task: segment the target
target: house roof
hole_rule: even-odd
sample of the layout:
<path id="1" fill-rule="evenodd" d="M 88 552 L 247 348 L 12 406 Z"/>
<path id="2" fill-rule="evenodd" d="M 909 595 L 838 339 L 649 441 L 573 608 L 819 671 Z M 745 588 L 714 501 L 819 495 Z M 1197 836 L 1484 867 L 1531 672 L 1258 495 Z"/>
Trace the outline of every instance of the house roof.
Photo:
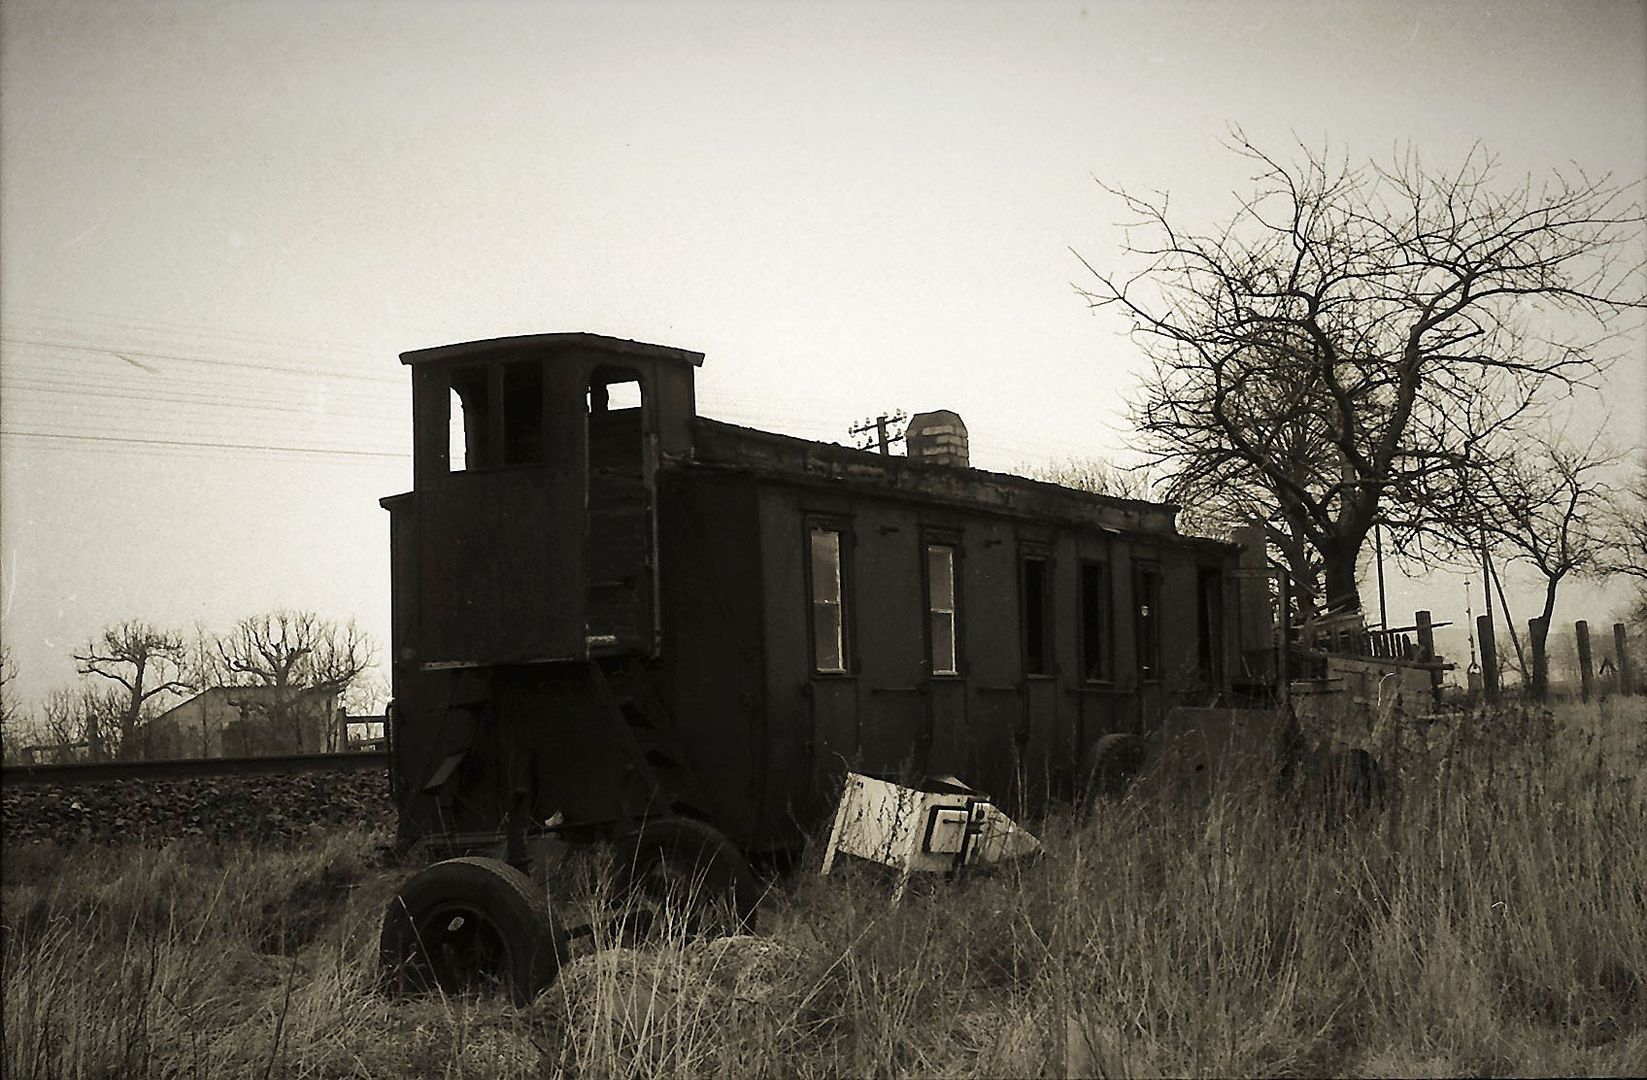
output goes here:
<path id="1" fill-rule="evenodd" d="M 288 700 L 317 699 L 337 699 L 339 691 L 313 687 L 280 687 L 268 685 L 249 685 L 245 686 L 213 686 L 169 708 L 156 719 L 163 719 L 196 703 L 205 700 L 221 701 L 225 703 L 248 704 L 260 701 L 270 703 L 280 700 L 282 694 L 290 694 L 295 689 L 297 694 Z"/>

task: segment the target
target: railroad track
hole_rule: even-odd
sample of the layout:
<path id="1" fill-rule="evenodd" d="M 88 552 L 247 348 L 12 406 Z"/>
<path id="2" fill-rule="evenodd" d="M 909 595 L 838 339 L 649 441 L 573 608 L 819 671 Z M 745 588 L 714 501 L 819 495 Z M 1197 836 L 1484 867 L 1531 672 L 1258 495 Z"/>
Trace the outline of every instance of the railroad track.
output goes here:
<path id="1" fill-rule="evenodd" d="M 366 772 L 388 770 L 388 753 L 380 750 L 331 753 L 229 758 L 106 762 L 50 765 L 21 765 L 0 767 L 0 788 L 45 785 L 71 786 L 113 781 L 168 779 L 196 777 L 269 775 L 321 772 Z"/>

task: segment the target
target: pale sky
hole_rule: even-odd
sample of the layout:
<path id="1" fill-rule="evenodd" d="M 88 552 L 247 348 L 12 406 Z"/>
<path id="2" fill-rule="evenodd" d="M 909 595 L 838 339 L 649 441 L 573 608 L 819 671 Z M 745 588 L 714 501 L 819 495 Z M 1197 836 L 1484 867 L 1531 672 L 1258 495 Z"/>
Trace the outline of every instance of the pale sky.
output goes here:
<path id="1" fill-rule="evenodd" d="M 1117 256 L 1122 212 L 1094 181 L 1169 193 L 1185 220 L 1209 228 L 1228 215 L 1247 170 L 1219 146 L 1232 123 L 1284 156 L 1294 139 L 1383 160 L 1407 142 L 1436 164 L 1457 162 L 1478 139 L 1515 175 L 1570 164 L 1630 181 L 1647 176 L 1647 7 L 1640 3 L 1129 3 L 960 5 L 417 3 L 7 3 L 0 10 L 0 624 L 26 703 L 75 678 L 69 652 L 106 624 L 132 616 L 185 630 L 288 604 L 362 622 L 388 652 L 388 519 L 376 499 L 409 487 L 409 384 L 396 356 L 407 349 L 504 334 L 584 330 L 704 351 L 699 411 L 741 424 L 848 443 L 847 427 L 876 411 L 955 408 L 968 422 L 975 465 L 1004 471 L 1073 456 L 1128 457 L 1123 401 L 1143 369 L 1117 318 L 1090 312 L 1072 288 L 1084 275 L 1071 247 L 1099 265 Z M 1636 333 L 1610 388 L 1615 443 L 1647 445 L 1647 344 Z M 1462 622 L 1463 577 L 1394 583 L 1391 616 L 1423 605 Z M 1605 620 L 1620 598 L 1576 586 L 1557 617 Z"/>

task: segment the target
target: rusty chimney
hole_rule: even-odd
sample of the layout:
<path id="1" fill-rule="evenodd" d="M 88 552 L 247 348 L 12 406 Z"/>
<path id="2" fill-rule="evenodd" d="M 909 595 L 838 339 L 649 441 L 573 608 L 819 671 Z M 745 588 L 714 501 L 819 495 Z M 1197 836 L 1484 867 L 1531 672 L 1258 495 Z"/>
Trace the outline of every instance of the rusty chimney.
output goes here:
<path id="1" fill-rule="evenodd" d="M 969 457 L 967 428 L 959 415 L 951 410 L 936 410 L 913 415 L 905 428 L 906 453 L 909 458 L 932 463 L 964 467 L 969 466 Z"/>

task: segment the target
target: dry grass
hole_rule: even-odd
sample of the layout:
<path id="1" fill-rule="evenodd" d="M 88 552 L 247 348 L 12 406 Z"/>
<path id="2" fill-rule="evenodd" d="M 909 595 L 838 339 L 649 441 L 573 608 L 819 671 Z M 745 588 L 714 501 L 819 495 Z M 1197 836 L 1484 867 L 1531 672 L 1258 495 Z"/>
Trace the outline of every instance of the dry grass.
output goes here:
<path id="1" fill-rule="evenodd" d="M 558 984 L 525 1011 L 497 999 L 385 999 L 375 994 L 373 964 L 381 908 L 403 871 L 378 864 L 372 835 L 339 832 L 295 853 L 180 846 L 102 851 L 8 850 L 4 878 L 4 1073 L 8 1078 L 149 1075 L 309 1076 L 1286 1075 L 1642 1074 L 1647 1063 L 1647 737 L 1647 701 L 1566 710 L 1549 720 L 1507 713 L 1406 730 L 1385 759 L 1394 775 L 1383 809 L 1329 829 L 1314 808 L 1276 800 L 1263 786 L 1227 777 L 1208 799 L 1185 805 L 1144 784 L 1081 831 L 1064 818 L 1041 822 L 1046 858 L 957 883 L 929 882 L 891 908 L 886 879 L 871 866 L 847 865 L 825 882 L 805 871 L 780 884 L 764 909 L 761 937 L 589 952 L 571 961 Z"/>

